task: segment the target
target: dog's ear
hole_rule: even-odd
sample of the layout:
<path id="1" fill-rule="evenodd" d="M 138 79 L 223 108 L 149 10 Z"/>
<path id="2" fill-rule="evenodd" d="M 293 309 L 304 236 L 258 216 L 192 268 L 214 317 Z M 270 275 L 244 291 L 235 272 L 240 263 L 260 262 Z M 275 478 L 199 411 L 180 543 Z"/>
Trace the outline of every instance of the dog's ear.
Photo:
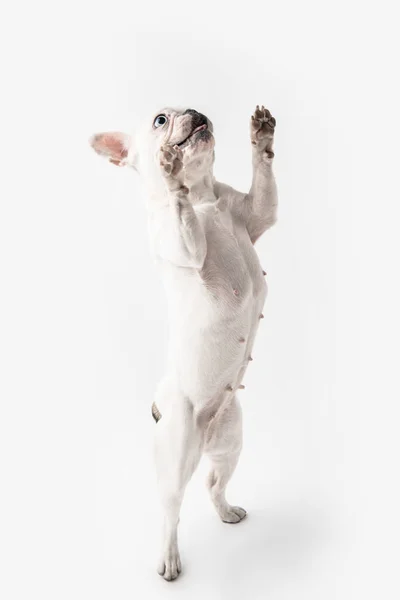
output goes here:
<path id="1" fill-rule="evenodd" d="M 132 144 L 131 136 L 120 132 L 106 132 L 102 133 L 96 134 L 90 138 L 90 144 L 95 151 L 100 155 L 105 156 L 112 163 L 118 166 L 123 166 L 128 165 L 134 167 L 133 161 L 128 160 L 128 154 L 131 155 L 131 142 Z"/>

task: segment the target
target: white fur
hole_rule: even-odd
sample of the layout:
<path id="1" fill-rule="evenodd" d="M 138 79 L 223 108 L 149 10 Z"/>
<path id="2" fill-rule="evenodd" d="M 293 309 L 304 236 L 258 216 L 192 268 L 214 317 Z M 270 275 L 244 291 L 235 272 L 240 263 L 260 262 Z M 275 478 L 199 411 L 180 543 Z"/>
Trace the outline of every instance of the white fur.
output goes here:
<path id="1" fill-rule="evenodd" d="M 193 129 L 193 114 L 167 108 L 160 111 L 169 119 L 164 126 L 154 129 L 152 117 L 133 140 L 122 134 L 101 134 L 93 138 L 92 144 L 96 151 L 109 157 L 114 163 L 130 165 L 140 172 L 147 193 L 150 237 L 154 253 L 158 261 L 167 292 L 169 324 L 169 347 L 165 374 L 158 387 L 155 402 L 162 416 L 155 427 L 156 443 L 155 452 L 161 499 L 165 513 L 164 538 L 159 572 L 167 580 L 176 579 L 181 569 L 177 539 L 177 526 L 185 488 L 203 452 L 210 456 L 211 468 L 208 482 L 211 498 L 221 519 L 232 524 L 240 521 L 246 514 L 242 508 L 229 505 L 225 497 L 225 489 L 238 461 L 242 442 L 241 409 L 236 394 L 248 366 L 267 291 L 264 274 L 253 245 L 255 240 L 276 221 L 277 194 L 272 169 L 272 156 L 265 151 L 272 148 L 272 134 L 264 131 L 268 110 L 250 123 L 253 154 L 253 183 L 249 194 L 244 194 L 216 181 L 213 175 L 214 138 L 202 139 L 203 134 L 195 134 L 182 150 L 176 147 Z M 207 120 L 207 130 L 212 131 L 212 124 Z"/>

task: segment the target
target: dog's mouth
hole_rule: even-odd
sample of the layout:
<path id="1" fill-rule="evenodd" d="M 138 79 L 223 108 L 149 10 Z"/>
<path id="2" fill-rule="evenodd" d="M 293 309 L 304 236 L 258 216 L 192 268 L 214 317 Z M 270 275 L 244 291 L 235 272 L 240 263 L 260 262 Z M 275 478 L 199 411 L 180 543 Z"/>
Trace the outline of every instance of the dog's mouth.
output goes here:
<path id="1" fill-rule="evenodd" d="M 176 144 L 177 146 L 181 148 L 181 149 L 187 145 L 188 145 L 189 141 L 196 133 L 208 130 L 208 124 L 204 124 L 197 127 L 183 140 L 179 143 Z"/>

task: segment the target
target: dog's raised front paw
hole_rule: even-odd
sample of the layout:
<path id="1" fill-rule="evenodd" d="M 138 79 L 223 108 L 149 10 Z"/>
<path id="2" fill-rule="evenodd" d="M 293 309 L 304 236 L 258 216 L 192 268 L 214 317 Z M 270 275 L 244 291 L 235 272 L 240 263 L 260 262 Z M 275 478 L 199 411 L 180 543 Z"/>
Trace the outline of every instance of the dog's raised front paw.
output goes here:
<path id="1" fill-rule="evenodd" d="M 176 177 L 183 167 L 182 156 L 182 152 L 178 146 L 166 145 L 160 148 L 160 164 L 163 174 L 167 177 Z"/>
<path id="2" fill-rule="evenodd" d="M 262 151 L 267 153 L 268 158 L 272 158 L 274 154 L 272 150 L 272 144 L 276 122 L 275 118 L 271 115 L 270 111 L 263 106 L 261 108 L 257 105 L 256 109 L 251 118 L 250 126 L 251 134 L 251 141 L 253 145 L 259 147 Z"/>
<path id="3" fill-rule="evenodd" d="M 223 522 L 232 524 L 237 523 L 244 519 L 247 513 L 243 508 L 236 506 L 228 506 L 226 509 L 220 512 L 220 516 Z"/>
<path id="4" fill-rule="evenodd" d="M 182 180 L 183 178 L 181 172 L 183 168 L 182 153 L 181 149 L 178 146 L 166 145 L 160 148 L 160 164 L 167 186 L 170 191 L 175 193 L 178 192 L 182 195 L 188 194 L 188 188 L 182 184 Z"/>
<path id="5" fill-rule="evenodd" d="M 181 563 L 178 548 L 169 551 L 165 553 L 165 554 L 161 559 L 157 570 L 159 575 L 163 576 L 166 581 L 171 581 L 177 578 L 181 571 Z"/>

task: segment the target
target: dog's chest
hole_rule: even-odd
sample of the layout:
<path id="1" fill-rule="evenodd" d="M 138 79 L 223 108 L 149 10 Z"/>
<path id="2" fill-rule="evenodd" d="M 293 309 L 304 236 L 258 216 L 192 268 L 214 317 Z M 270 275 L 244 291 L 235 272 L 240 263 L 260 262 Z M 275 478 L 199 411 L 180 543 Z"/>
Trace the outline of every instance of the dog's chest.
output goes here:
<path id="1" fill-rule="evenodd" d="M 236 222 L 229 210 L 215 210 L 205 215 L 204 224 L 208 250 L 206 260 L 202 272 L 204 282 L 210 291 L 218 295 L 218 301 L 228 302 L 232 307 L 241 305 L 249 300 L 265 293 L 265 283 L 258 257 L 252 244 L 245 226 L 240 223 Z"/>
<path id="2" fill-rule="evenodd" d="M 225 234 L 229 234 L 234 237 L 234 226 L 233 219 L 231 213 L 227 210 L 221 210 L 215 209 L 214 218 L 214 224 L 216 224 L 219 230 L 224 232 Z"/>

